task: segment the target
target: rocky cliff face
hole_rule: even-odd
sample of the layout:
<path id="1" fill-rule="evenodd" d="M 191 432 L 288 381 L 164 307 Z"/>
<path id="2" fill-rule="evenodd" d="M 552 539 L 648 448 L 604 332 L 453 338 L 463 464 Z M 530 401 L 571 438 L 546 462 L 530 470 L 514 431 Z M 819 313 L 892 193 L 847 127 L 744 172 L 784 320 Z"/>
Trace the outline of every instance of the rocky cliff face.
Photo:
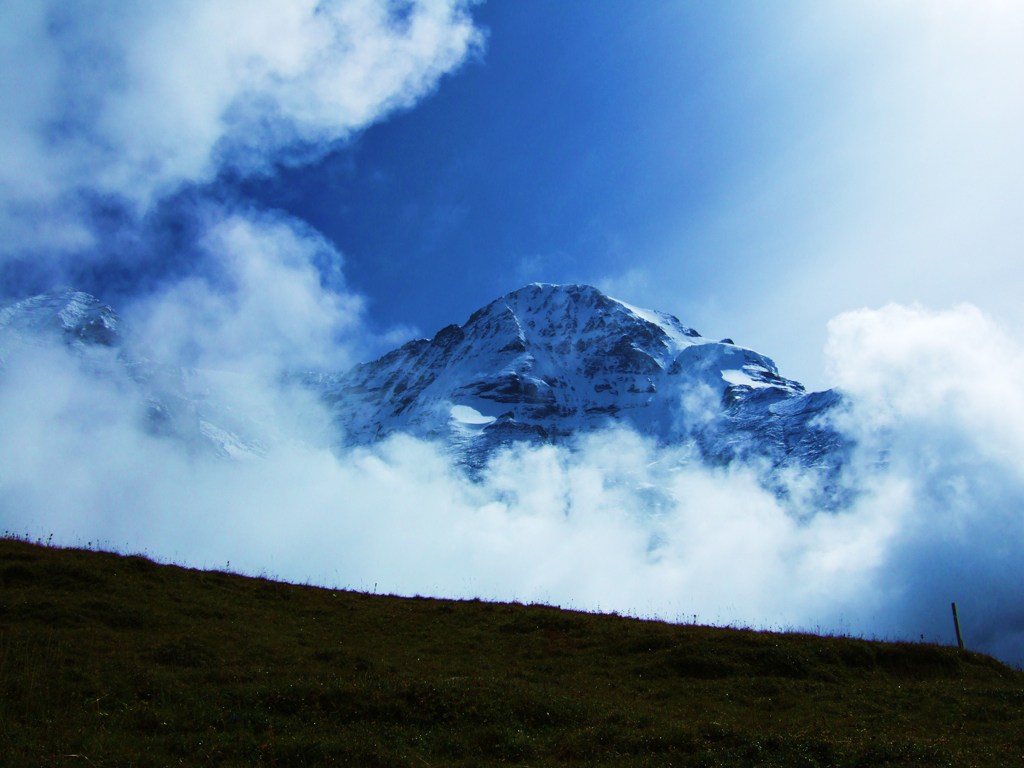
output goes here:
<path id="1" fill-rule="evenodd" d="M 342 374 L 311 377 L 308 382 L 322 393 L 346 442 L 360 445 L 400 431 L 443 442 L 470 468 L 480 468 L 497 449 L 520 441 L 570 443 L 578 434 L 616 424 L 626 425 L 665 444 L 691 442 L 707 462 L 758 461 L 769 471 L 787 467 L 819 470 L 825 477 L 836 474 L 846 447 L 823 417 L 842 402 L 834 391 L 807 394 L 799 383 L 782 377 L 771 359 L 726 340 L 711 341 L 667 314 L 640 309 L 611 298 L 590 286 L 534 284 L 513 292 L 476 311 L 464 324 L 447 326 L 429 340 L 412 341 L 377 360 Z"/>

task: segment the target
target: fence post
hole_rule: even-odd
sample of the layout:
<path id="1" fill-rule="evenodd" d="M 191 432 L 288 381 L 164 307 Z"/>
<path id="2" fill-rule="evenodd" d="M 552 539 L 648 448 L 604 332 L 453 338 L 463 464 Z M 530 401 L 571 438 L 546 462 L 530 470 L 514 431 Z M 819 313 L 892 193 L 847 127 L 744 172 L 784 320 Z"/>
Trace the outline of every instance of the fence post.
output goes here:
<path id="1" fill-rule="evenodd" d="M 964 650 L 964 644 L 961 633 L 960 625 L 958 617 L 957 606 L 956 602 L 952 602 L 952 611 L 956 635 L 959 650 Z"/>

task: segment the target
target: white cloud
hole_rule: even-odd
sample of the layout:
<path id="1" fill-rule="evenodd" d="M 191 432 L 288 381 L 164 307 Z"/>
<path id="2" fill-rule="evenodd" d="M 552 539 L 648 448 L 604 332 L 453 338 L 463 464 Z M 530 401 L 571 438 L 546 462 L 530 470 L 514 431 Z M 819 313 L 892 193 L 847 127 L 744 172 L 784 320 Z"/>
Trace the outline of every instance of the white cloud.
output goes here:
<path id="1" fill-rule="evenodd" d="M 462 0 L 428 0 L 397 4 L 372 0 L 178 0 L 156 4 L 95 0 L 74 3 L 13 1 L 0 6 L 0 100 L 12 107 L 0 114 L 0 140 L 10 152 L 0 168 L 0 257 L 32 263 L 32 271 L 60 275 L 64 258 L 75 259 L 82 271 L 146 264 L 168 276 L 124 309 L 139 341 L 163 362 L 266 377 L 299 368 L 347 368 L 353 350 L 364 350 L 375 341 L 363 327 L 363 302 L 343 282 L 341 254 L 305 223 L 281 214 L 211 201 L 202 189 L 174 208 L 172 225 L 143 216 L 155 203 L 184 186 L 207 183 L 224 170 L 252 175 L 272 170 L 273 164 L 306 161 L 397 109 L 412 106 L 482 43 Z M 112 197 L 115 222 L 90 222 L 89 206 Z"/>
<path id="2" fill-rule="evenodd" d="M 349 356 L 361 334 L 363 304 L 360 298 L 346 291 L 341 275 L 342 257 L 320 234 L 301 223 L 284 215 L 253 211 L 228 211 L 216 206 L 207 206 L 199 243 L 206 272 L 184 279 L 133 304 L 127 312 L 145 348 L 162 360 L 190 366 L 275 373 L 285 370 L 320 368 L 343 369 L 356 362 Z"/>
<path id="3" fill-rule="evenodd" d="M 853 407 L 841 426 L 859 441 L 862 451 L 855 466 L 861 486 L 881 488 L 858 505 L 859 512 L 876 503 L 894 527 L 883 568 L 886 586 L 893 596 L 880 607 L 875 619 L 883 631 L 906 634 L 915 621 L 927 632 L 941 628 L 937 606 L 957 600 L 974 615 L 976 643 L 1021 661 L 1024 607 L 1016 587 L 1024 576 L 1019 554 L 1024 548 L 1024 472 L 1018 460 L 1024 447 L 1024 395 L 1017 383 L 1024 374 L 1024 347 L 984 314 L 968 305 L 941 312 L 891 305 L 876 311 L 862 310 L 841 315 L 830 323 L 829 357 L 832 372 L 852 397 Z M 886 452 L 884 469 L 876 464 L 881 451 Z"/>
<path id="4" fill-rule="evenodd" d="M 950 437 L 954 454 L 963 452 L 955 446 L 970 445 L 973 452 L 1011 464 L 1024 449 L 1024 400 L 1016 383 L 1024 379 L 1024 351 L 1014 338 L 974 306 L 962 305 L 947 311 L 933 311 L 918 307 L 889 305 L 879 310 L 859 310 L 842 314 L 830 322 L 827 353 L 830 376 L 860 404 L 852 420 L 862 432 L 899 428 L 903 435 L 912 426 L 927 430 L 942 425 L 941 434 Z M 937 441 L 940 433 L 934 431 L 930 436 L 913 433 L 912 438 L 921 442 L 916 452 L 941 454 L 952 446 Z"/>
<path id="5" fill-rule="evenodd" d="M 67 354 L 44 350 L 32 365 L 12 364 L 0 384 L 0 420 L 7 428 L 0 442 L 1 527 L 73 544 L 94 541 L 198 566 L 235 568 L 294 580 L 388 592 L 532 601 L 666 618 L 854 633 L 868 636 L 953 642 L 948 603 L 958 601 L 970 646 L 1020 663 L 1024 612 L 1018 593 L 1024 573 L 1024 475 L 1013 449 L 1024 437 L 1020 389 L 1000 385 L 1020 378 L 1024 350 L 970 306 L 942 312 L 892 306 L 838 317 L 830 327 L 832 361 L 852 400 L 851 417 L 842 425 L 862 446 L 848 478 L 859 494 L 851 507 L 835 514 L 784 507 L 758 484 L 756 467 L 707 468 L 695 462 L 685 448 L 661 448 L 626 430 L 587 436 L 574 451 L 563 447 L 518 448 L 495 458 L 479 483 L 467 480 L 433 444 L 399 436 L 373 448 L 333 453 L 323 438 L 328 417 L 315 402 L 294 399 L 262 379 L 249 380 L 251 402 L 260 402 L 267 456 L 246 462 L 204 460 L 142 430 L 140 398 L 126 378 L 113 389 Z"/>
<path id="6" fill-rule="evenodd" d="M 8 233 L 4 251 L 80 245 L 87 240 L 87 229 L 73 214 L 82 194 L 113 195 L 144 210 L 153 200 L 182 184 L 207 182 L 225 166 L 248 173 L 268 170 L 275 161 L 311 157 L 396 109 L 411 106 L 481 43 L 461 0 L 408 3 L 399 14 L 391 4 L 368 0 L 262 0 L 257 7 L 241 0 L 177 0 L 155 4 L 94 0 L 70 4 L 48 1 L 13 0 L 0 7 L 0 62 L 3 66 L 0 95 L 7 108 L 0 120 L 0 135 L 7 159 L 0 168 L 0 217 Z M 57 225 L 39 228 L 41 220 Z"/>

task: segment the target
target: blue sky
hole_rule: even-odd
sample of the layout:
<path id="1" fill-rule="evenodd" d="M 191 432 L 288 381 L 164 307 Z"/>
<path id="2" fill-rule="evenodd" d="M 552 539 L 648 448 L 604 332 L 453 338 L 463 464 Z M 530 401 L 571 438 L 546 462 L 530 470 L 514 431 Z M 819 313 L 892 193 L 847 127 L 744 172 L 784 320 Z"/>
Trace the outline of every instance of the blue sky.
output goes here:
<path id="1" fill-rule="evenodd" d="M 668 12 L 655 4 L 625 18 L 613 7 L 571 2 L 554 4 L 497 3 L 473 9 L 476 20 L 488 33 L 486 48 L 415 109 L 375 127 L 318 166 L 288 174 L 254 193 L 308 220 L 338 244 L 346 255 L 351 282 L 371 295 L 376 315 L 384 322 L 414 323 L 427 332 L 463 315 L 526 281 L 595 281 L 651 262 L 670 230 L 700 218 L 727 190 L 730 178 L 764 139 L 745 130 L 739 111 L 751 106 L 720 103 L 736 67 L 722 46 L 726 32 L 734 44 L 750 36 L 755 19 L 701 8 Z M 698 254 L 685 254 L 697 269 L 704 268 Z"/>
<path id="2" fill-rule="evenodd" d="M 493 3 L 474 9 L 474 18 L 487 32 L 486 46 L 418 107 L 378 125 L 313 169 L 305 168 L 247 189 L 247 193 L 309 221 L 344 251 L 350 284 L 369 295 L 377 322 L 417 326 L 426 335 L 526 281 L 597 283 L 631 301 L 672 310 L 697 327 L 707 304 L 719 301 L 723 321 L 745 296 L 731 294 L 760 268 L 743 263 L 756 254 L 734 253 L 740 232 L 718 237 L 707 233 L 722 218 L 743 220 L 741 197 L 757 175 L 778 164 L 802 113 L 813 114 L 814 89 L 824 88 L 825 74 L 802 74 L 795 83 L 786 63 L 767 80 L 764 70 L 780 47 L 779 19 L 765 9 L 687 4 L 641 4 L 625 14 L 621 5 L 583 3 Z M 707 333 L 737 333 L 727 321 Z"/>
<path id="3" fill-rule="evenodd" d="M 194 246 L 211 200 L 231 207 L 284 212 L 332 244 L 345 291 L 365 298 L 364 322 L 374 338 L 359 354 L 370 355 L 409 335 L 426 335 L 529 281 L 593 283 L 634 304 L 670 311 L 710 337 L 729 336 L 776 359 L 783 373 L 819 389 L 833 384 L 823 358 L 829 320 L 845 311 L 895 302 L 941 308 L 972 302 L 1016 334 L 1024 329 L 1016 293 L 1024 244 L 1024 151 L 1021 146 L 1024 10 L 1010 2 L 924 1 L 836 3 L 509 1 L 416 7 L 428 32 L 385 55 L 372 53 L 374 40 L 393 42 L 382 2 L 327 3 L 332 8 L 355 8 L 359 24 L 331 41 L 301 17 L 316 4 L 307 0 L 287 11 L 276 1 L 238 23 L 241 6 L 229 0 L 209 8 L 184 0 L 178 10 L 117 12 L 118 3 L 96 2 L 91 16 L 56 4 L 15 2 L 8 6 L 5 97 L 15 108 L 0 125 L 10 155 L 3 179 L 6 252 L 0 262 L 7 294 L 59 278 L 119 303 L 210 266 Z M 345 33 L 365 43 L 359 55 L 346 54 Z"/>
<path id="4" fill-rule="evenodd" d="M 784 372 L 819 389 L 831 385 L 822 357 L 828 320 L 843 311 L 900 301 L 942 308 L 967 300 L 1020 329 L 1016 297 L 1005 287 L 1021 278 L 1022 158 L 1014 128 L 1021 124 L 1019 11 L 996 4 L 921 3 L 853 4 L 778 3 L 540 3 L 492 2 L 473 9 L 474 20 L 487 31 L 486 46 L 413 110 L 389 118 L 313 168 L 303 168 L 246 191 L 311 222 L 344 252 L 349 283 L 369 298 L 375 323 L 412 326 L 426 335 L 526 281 L 594 283 L 635 304 L 665 309 L 710 336 L 730 336 L 775 358 Z"/>

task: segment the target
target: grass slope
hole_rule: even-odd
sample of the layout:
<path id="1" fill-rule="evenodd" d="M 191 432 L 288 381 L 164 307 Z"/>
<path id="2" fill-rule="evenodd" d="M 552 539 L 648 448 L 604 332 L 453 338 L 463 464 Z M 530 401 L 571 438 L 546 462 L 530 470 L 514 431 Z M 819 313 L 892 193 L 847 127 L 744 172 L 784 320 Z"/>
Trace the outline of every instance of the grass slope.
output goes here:
<path id="1" fill-rule="evenodd" d="M 983 656 L 934 646 L 674 625 L 531 606 L 387 597 L 319 589 L 155 564 L 145 558 L 50 548 L 0 539 L 0 766 L 330 765 L 374 766 L 595 765 L 751 766 L 1000 766 L 1024 764 L 1024 675 Z"/>

